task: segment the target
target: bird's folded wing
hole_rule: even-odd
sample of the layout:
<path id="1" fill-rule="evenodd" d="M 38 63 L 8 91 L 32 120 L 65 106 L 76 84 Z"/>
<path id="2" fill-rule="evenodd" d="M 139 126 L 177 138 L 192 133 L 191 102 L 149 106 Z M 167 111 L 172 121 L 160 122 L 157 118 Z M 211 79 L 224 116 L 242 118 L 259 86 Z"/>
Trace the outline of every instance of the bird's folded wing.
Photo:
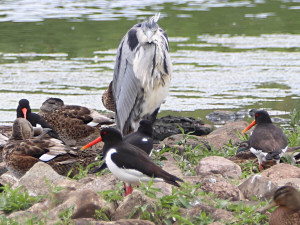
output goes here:
<path id="1" fill-rule="evenodd" d="M 126 122 L 129 117 L 132 110 L 135 104 L 140 86 L 139 82 L 134 73 L 133 67 L 133 63 L 135 56 L 135 50 L 130 48 L 128 44 L 128 34 L 126 34 L 121 43 L 118 49 L 114 71 L 113 86 L 113 94 L 115 99 L 116 113 L 116 120 L 118 128 L 122 131 Z"/>

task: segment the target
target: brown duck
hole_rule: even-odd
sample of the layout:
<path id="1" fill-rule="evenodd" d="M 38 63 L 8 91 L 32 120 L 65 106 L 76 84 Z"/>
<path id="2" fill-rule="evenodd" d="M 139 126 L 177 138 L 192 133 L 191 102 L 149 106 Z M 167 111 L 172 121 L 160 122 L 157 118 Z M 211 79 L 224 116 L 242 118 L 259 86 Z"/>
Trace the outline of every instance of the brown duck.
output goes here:
<path id="1" fill-rule="evenodd" d="M 112 87 L 113 83 L 113 81 L 111 81 L 107 90 L 106 89 L 102 96 L 102 102 L 105 108 L 111 111 L 115 112 L 115 105 L 114 100 Z"/>
<path id="2" fill-rule="evenodd" d="M 100 131 L 99 127 L 104 124 L 112 124 L 113 120 L 105 116 L 104 116 L 93 110 L 85 107 L 74 105 L 64 105 L 64 103 L 61 99 L 57 98 L 48 98 L 42 105 L 40 109 L 39 115 L 45 119 L 56 131 L 62 140 L 67 144 L 71 146 L 82 146 L 88 143 L 96 138 L 100 135 Z"/>
<path id="3" fill-rule="evenodd" d="M 46 138 L 45 135 L 49 128 L 45 128 L 46 131 L 37 137 L 33 137 L 33 128 L 29 121 L 23 118 L 18 118 L 14 121 L 12 135 L 7 142 L 3 150 L 3 159 L 7 168 L 12 174 L 18 178 L 22 177 L 36 162 L 42 161 L 48 164 L 57 172 L 62 175 L 66 176 L 69 172 L 71 170 L 70 176 L 74 176 L 78 172 L 79 164 L 84 168 L 88 165 L 96 161 L 97 155 L 95 151 L 83 152 L 85 151 L 74 150 L 63 144 L 60 140 L 52 138 Z"/>
<path id="4" fill-rule="evenodd" d="M 270 204 L 259 210 L 259 212 L 263 212 L 274 206 L 278 206 L 273 212 L 270 217 L 269 220 L 269 225 L 300 225 L 300 194 L 294 187 L 288 186 L 282 186 L 276 190 L 273 197 L 273 201 Z"/>

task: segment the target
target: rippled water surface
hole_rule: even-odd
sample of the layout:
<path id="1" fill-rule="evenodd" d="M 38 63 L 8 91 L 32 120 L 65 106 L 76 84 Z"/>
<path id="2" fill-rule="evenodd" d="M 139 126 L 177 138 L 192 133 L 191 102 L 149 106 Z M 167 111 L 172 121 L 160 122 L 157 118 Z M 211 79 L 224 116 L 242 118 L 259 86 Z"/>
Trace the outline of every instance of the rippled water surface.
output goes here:
<path id="1" fill-rule="evenodd" d="M 9 0 L 0 2 L 0 124 L 12 122 L 15 118 L 15 111 L 19 99 L 28 98 L 33 109 L 37 111 L 45 99 L 52 96 L 61 98 L 68 104 L 79 104 L 105 111 L 100 98 L 112 78 L 116 50 L 122 37 L 130 27 L 157 12 L 161 12 L 160 26 L 165 29 L 169 37 L 173 67 L 172 87 L 166 102 L 161 108 L 161 116 L 170 113 L 204 118 L 208 113 L 217 109 L 236 111 L 253 108 L 264 108 L 284 118 L 293 108 L 300 109 L 300 1 L 265 1 L 261 0 L 251 1 L 178 1 L 166 0 L 154 5 L 152 1 L 105 1 L 101 0 L 89 1 L 66 1 Z"/>

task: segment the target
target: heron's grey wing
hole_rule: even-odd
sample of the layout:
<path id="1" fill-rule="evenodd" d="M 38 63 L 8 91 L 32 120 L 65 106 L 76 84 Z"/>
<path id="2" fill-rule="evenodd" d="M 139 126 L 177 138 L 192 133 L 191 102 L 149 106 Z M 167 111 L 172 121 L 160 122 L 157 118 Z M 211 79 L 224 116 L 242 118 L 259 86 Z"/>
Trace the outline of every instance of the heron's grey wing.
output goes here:
<path id="1" fill-rule="evenodd" d="M 138 80 L 135 76 L 133 70 L 133 65 L 128 63 L 127 62 L 124 73 L 125 80 L 124 78 L 121 86 L 120 93 L 120 94 L 117 100 L 116 109 L 117 115 L 116 113 L 117 125 L 123 133 L 123 131 L 126 123 L 130 116 L 131 112 L 133 109 L 137 99 L 139 87 L 138 86 Z M 131 124 L 127 124 L 128 127 Z"/>
<path id="2" fill-rule="evenodd" d="M 133 62 L 135 55 L 134 49 L 131 49 L 128 43 L 128 34 L 133 28 L 125 35 L 118 49 L 114 71 L 113 86 L 114 99 L 115 103 L 116 111 L 116 120 L 117 126 L 123 134 L 123 131 L 125 124 L 129 118 L 135 104 L 140 86 L 139 82 L 134 73 L 133 68 Z"/>

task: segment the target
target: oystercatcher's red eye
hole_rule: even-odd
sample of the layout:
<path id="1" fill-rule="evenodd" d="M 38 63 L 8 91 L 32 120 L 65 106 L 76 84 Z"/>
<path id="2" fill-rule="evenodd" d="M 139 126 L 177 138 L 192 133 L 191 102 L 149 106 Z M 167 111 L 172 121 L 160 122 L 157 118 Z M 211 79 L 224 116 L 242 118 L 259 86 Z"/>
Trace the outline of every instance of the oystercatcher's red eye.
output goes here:
<path id="1" fill-rule="evenodd" d="M 108 133 L 105 131 L 104 130 L 103 135 L 106 135 Z"/>
<path id="2" fill-rule="evenodd" d="M 255 116 L 258 117 L 258 114 L 256 112 Z"/>

